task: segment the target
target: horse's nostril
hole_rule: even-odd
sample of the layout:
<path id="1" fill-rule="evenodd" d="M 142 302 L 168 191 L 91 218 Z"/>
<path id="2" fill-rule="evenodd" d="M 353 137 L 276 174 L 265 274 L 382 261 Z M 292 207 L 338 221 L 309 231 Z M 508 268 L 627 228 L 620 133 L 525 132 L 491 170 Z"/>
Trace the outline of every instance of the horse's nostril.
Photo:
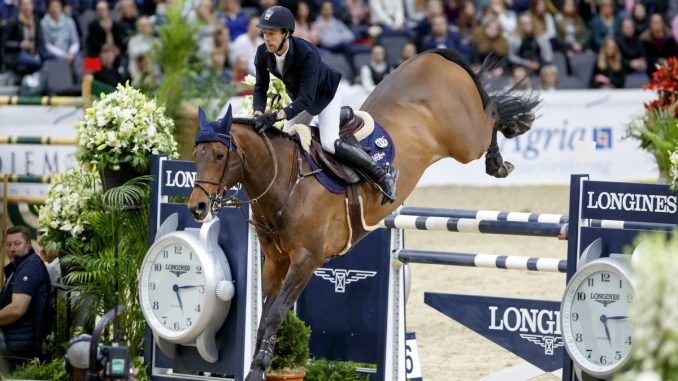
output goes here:
<path id="1" fill-rule="evenodd" d="M 193 216 L 193 218 L 197 220 L 201 220 L 206 216 L 207 210 L 207 204 L 204 202 L 199 202 L 199 203 L 194 206 L 196 207 L 191 208 L 191 212 Z"/>

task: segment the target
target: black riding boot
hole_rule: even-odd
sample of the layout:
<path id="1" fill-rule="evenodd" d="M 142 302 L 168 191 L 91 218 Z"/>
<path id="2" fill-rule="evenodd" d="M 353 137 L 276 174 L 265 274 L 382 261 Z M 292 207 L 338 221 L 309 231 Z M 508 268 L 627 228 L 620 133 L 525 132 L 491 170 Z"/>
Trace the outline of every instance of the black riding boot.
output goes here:
<path id="1" fill-rule="evenodd" d="M 395 201 L 396 197 L 396 184 L 398 176 L 398 170 L 391 166 L 382 166 L 378 164 L 361 148 L 340 139 L 335 141 L 335 154 L 367 176 L 367 178 L 378 185 L 383 194 L 382 205 Z"/>

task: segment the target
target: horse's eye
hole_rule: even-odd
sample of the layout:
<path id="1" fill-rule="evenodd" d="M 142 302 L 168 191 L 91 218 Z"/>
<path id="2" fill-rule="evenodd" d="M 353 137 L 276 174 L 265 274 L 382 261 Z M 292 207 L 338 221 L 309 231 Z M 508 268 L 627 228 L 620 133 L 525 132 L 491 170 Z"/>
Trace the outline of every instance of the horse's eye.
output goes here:
<path id="1" fill-rule="evenodd" d="M 224 154 L 217 154 L 216 156 L 216 160 L 222 160 L 224 158 Z"/>

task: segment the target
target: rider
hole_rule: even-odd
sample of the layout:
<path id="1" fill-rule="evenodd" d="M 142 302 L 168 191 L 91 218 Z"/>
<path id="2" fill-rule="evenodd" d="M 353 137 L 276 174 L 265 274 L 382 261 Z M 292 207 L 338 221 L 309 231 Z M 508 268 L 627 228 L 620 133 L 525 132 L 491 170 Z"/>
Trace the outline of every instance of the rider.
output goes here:
<path id="1" fill-rule="evenodd" d="M 305 40 L 292 36 L 295 26 L 295 19 L 290 10 L 282 6 L 272 6 L 264 11 L 257 26 L 263 31 L 264 43 L 258 47 L 255 59 L 256 75 L 253 106 L 256 130 L 261 133 L 278 121 L 285 120 L 285 132 L 296 124 L 310 124 L 314 115 L 318 115 L 320 126 L 320 140 L 324 150 L 337 156 L 361 171 L 372 181 L 378 184 L 383 194 L 382 204 L 394 202 L 398 170 L 392 167 L 379 165 L 359 146 L 349 143 L 339 138 L 341 96 L 338 85 L 342 75 L 323 62 L 316 47 Z M 282 110 L 274 113 L 264 113 L 269 82 L 269 72 L 282 80 L 292 101 L 289 105 Z"/>

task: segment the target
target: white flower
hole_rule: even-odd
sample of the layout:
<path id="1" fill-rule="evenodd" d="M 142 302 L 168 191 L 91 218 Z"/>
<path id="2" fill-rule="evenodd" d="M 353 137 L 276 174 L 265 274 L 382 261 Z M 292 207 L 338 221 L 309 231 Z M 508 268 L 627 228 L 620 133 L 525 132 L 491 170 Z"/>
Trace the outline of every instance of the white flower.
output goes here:
<path id="1" fill-rule="evenodd" d="M 279 111 L 291 103 L 291 100 L 289 96 L 286 92 L 284 83 L 278 78 L 271 76 L 270 79 L 267 95 L 267 100 L 269 101 L 275 98 L 279 95 L 281 99 L 273 107 L 274 111 Z M 253 114 L 253 96 L 249 95 L 242 98 L 242 110 L 235 116 L 240 117 L 251 117 Z M 243 83 L 249 86 L 254 86 L 256 78 L 248 74 L 243 81 Z M 275 127 L 282 128 L 284 122 L 278 122 Z"/>
<path id="2" fill-rule="evenodd" d="M 85 113 L 85 119 L 77 123 L 76 127 L 79 141 L 78 157 L 81 162 L 90 163 L 95 171 L 107 166 L 118 166 L 125 161 L 129 161 L 128 155 L 134 157 L 135 162 L 143 163 L 143 168 L 135 168 L 139 170 L 145 170 L 150 161 L 150 156 L 153 152 L 166 154 L 172 158 L 178 158 L 177 145 L 172 133 L 174 126 L 173 121 L 164 115 L 164 108 L 157 106 L 156 101 L 148 98 L 139 91 L 127 85 L 118 85 L 114 93 L 103 95 L 101 99 L 93 104 Z"/>

